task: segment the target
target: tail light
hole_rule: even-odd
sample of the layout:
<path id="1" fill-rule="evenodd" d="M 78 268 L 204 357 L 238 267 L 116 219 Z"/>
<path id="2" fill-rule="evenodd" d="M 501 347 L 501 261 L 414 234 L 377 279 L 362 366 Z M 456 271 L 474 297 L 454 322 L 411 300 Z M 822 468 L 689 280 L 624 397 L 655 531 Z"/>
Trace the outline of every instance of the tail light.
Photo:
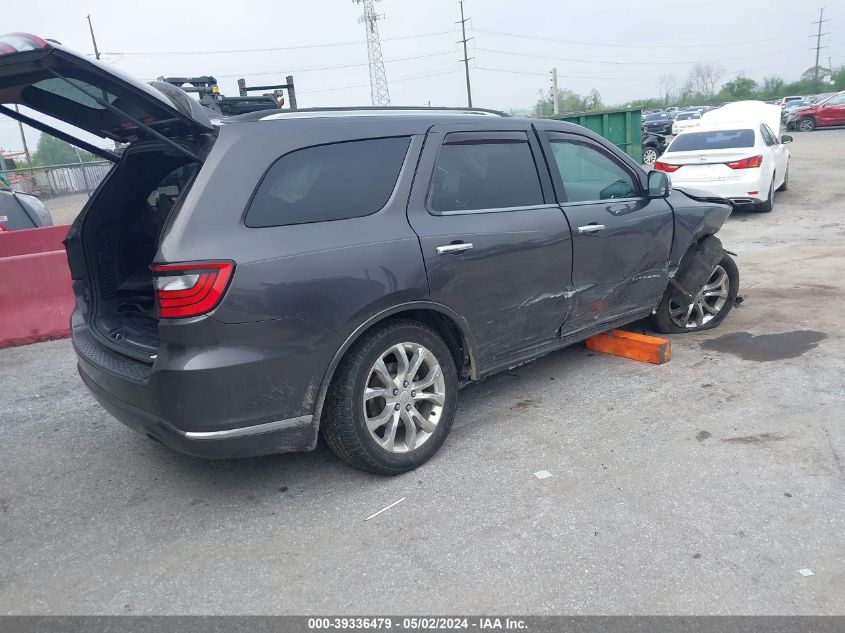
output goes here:
<path id="1" fill-rule="evenodd" d="M 164 318 L 184 318 L 198 316 L 208 313 L 218 305 L 231 279 L 234 269 L 234 262 L 193 262 L 180 264 L 152 265 L 159 308 L 159 317 Z"/>
<path id="2" fill-rule="evenodd" d="M 14 53 L 30 51 L 48 47 L 49 43 L 43 39 L 31 34 L 23 33 L 10 33 L 0 36 L 0 56 Z"/>
<path id="3" fill-rule="evenodd" d="M 756 168 L 761 167 L 763 158 L 761 155 L 751 157 L 732 162 L 726 163 L 729 168 L 737 170 L 739 169 Z"/>
<path id="4" fill-rule="evenodd" d="M 679 165 L 674 165 L 666 163 L 660 162 L 658 161 L 653 164 L 654 169 L 670 173 L 677 171 L 681 166 Z"/>

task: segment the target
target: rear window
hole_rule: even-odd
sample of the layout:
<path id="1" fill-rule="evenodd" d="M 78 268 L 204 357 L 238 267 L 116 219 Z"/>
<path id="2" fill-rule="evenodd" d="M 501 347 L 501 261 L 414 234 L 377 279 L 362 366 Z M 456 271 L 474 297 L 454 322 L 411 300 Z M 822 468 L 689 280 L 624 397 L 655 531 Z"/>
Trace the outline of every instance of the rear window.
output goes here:
<path id="1" fill-rule="evenodd" d="M 366 216 L 379 211 L 387 202 L 393 190 L 410 143 L 409 136 L 344 142 L 306 148 L 289 153 L 276 161 L 264 177 L 248 210 L 245 221 L 247 226 L 257 228 L 319 222 Z"/>
<path id="2" fill-rule="evenodd" d="M 686 132 L 676 137 L 667 150 L 673 152 L 742 148 L 753 147 L 755 143 L 755 135 L 752 129 L 737 129 L 735 130 L 723 130 L 703 132 Z"/>

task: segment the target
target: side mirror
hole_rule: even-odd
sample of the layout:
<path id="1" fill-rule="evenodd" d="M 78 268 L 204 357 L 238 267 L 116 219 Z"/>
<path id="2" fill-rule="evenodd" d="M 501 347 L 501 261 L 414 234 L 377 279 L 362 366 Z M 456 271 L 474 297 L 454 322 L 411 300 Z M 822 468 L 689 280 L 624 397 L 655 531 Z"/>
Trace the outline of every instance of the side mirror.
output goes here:
<path id="1" fill-rule="evenodd" d="M 787 144 L 793 142 L 793 137 L 789 135 L 783 135 L 781 138 L 781 144 Z"/>
<path id="2" fill-rule="evenodd" d="M 648 189 L 647 194 L 650 199 L 664 198 L 668 197 L 671 190 L 671 181 L 669 175 L 662 171 L 653 170 L 648 173 Z"/>

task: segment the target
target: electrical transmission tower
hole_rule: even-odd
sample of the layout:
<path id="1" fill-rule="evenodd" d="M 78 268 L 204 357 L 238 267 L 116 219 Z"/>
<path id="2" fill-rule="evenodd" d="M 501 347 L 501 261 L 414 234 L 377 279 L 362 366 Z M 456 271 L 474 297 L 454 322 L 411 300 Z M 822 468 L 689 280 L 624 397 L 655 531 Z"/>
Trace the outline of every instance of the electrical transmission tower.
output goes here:
<path id="1" fill-rule="evenodd" d="M 357 4 L 363 5 L 363 15 L 359 18 L 359 22 L 364 24 L 366 29 L 371 95 L 372 106 L 390 106 L 389 92 L 377 23 L 384 15 L 377 14 L 374 7 L 374 2 L 379 0 L 352 0 Z"/>

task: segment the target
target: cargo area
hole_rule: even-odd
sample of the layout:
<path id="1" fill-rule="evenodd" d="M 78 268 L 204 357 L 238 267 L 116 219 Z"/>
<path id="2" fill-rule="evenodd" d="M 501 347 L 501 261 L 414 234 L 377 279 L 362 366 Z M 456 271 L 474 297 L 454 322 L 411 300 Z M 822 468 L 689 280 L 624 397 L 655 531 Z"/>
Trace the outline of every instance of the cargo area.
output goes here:
<path id="1" fill-rule="evenodd" d="M 198 166 L 185 155 L 159 144 L 133 147 L 127 151 L 120 163 L 104 183 L 76 224 L 67 245 L 74 279 L 84 278 L 88 283 L 77 285 L 77 300 L 87 304 L 86 314 L 89 326 L 98 338 L 112 348 L 136 359 L 150 362 L 157 351 L 159 340 L 154 280 L 150 268 L 157 251 L 163 230 L 176 209 Z"/>

